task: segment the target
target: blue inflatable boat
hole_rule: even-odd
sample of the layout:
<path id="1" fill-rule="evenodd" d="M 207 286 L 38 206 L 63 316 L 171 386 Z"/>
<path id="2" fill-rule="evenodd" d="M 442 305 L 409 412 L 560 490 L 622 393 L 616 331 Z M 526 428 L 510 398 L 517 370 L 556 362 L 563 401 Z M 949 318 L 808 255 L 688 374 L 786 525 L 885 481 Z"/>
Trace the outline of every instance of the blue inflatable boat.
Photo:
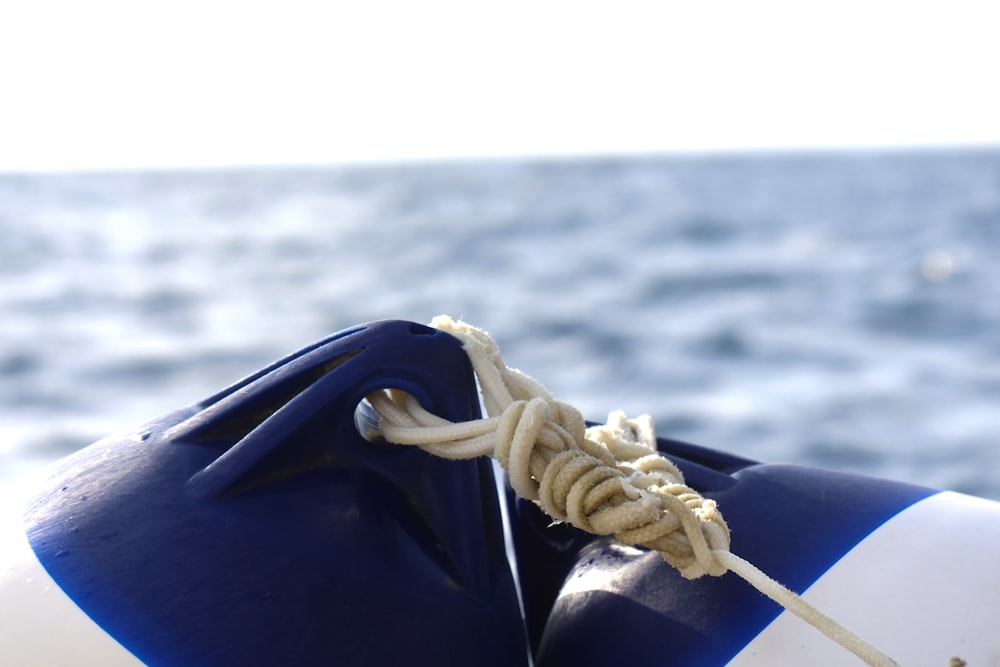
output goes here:
<path id="1" fill-rule="evenodd" d="M 453 665 L 485 667 L 638 664 L 699 666 L 849 665 L 863 662 L 731 573 L 688 579 L 656 552 L 558 522 L 512 491 L 501 471 L 486 456 L 457 461 L 371 437 L 379 418 L 365 398 L 387 387 L 411 395 L 424 410 L 452 423 L 481 418 L 477 379 L 461 341 L 448 333 L 410 322 L 382 321 L 343 331 L 289 356 L 208 398 L 106 438 L 55 464 L 6 528 L 0 571 L 0 665 L 155 665 Z M 732 534 L 732 550 L 903 665 L 1000 664 L 1000 504 L 952 492 L 810 467 L 762 463 L 682 442 L 660 438 L 656 447 L 679 468 L 689 486 L 718 505 Z"/>

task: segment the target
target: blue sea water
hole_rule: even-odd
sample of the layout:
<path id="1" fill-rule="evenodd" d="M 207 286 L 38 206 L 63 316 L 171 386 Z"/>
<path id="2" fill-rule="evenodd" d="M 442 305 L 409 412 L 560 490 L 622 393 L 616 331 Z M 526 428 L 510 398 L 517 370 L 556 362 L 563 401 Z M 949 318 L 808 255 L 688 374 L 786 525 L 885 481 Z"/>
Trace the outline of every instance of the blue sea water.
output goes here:
<path id="1" fill-rule="evenodd" d="M 335 330 L 382 317 L 424 320 L 447 312 L 491 331 L 509 363 L 534 376 L 593 420 L 614 409 L 653 414 L 659 433 L 756 458 L 846 469 L 1000 498 L 1000 151 L 969 152 L 830 153 L 445 163 L 402 166 L 117 173 L 0 175 L 0 485 L 122 427 L 208 395 L 275 359 Z"/>

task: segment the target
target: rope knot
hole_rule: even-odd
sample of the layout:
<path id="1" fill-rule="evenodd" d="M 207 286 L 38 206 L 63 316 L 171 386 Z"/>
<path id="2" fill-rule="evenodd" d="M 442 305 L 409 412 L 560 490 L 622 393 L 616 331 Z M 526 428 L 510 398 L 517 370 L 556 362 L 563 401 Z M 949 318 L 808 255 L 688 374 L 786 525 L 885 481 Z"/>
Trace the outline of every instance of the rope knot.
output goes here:
<path id="1" fill-rule="evenodd" d="M 588 428 L 578 410 L 555 399 L 535 379 L 505 365 L 495 342 L 485 332 L 447 317 L 437 317 L 431 324 L 462 339 L 480 383 L 488 418 L 447 428 L 447 423 L 422 410 L 412 398 L 399 396 L 389 401 L 377 393 L 368 398 L 383 418 L 382 431 L 387 440 L 401 444 L 416 444 L 447 458 L 467 458 L 489 453 L 508 473 L 511 486 L 520 497 L 536 501 L 549 515 L 591 533 L 615 536 L 619 541 L 658 550 L 668 562 L 690 579 L 707 574 L 719 576 L 728 571 L 711 553 L 729 548 L 729 530 L 713 501 L 707 501 L 685 484 L 681 470 L 656 451 L 654 427 L 648 415 L 629 421 L 622 412 L 612 412 L 606 424 Z M 435 439 L 429 441 L 429 428 Z"/>

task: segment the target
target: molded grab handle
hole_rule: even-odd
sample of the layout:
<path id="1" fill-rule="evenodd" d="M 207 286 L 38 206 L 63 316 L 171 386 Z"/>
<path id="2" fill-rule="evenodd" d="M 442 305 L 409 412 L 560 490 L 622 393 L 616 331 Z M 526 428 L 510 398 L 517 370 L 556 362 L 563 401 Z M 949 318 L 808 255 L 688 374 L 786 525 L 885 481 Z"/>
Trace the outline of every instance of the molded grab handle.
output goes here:
<path id="1" fill-rule="evenodd" d="M 476 383 L 461 344 L 450 335 L 411 322 L 383 321 L 344 331 L 279 361 L 205 401 L 163 415 L 130 432 L 112 435 L 61 462 L 26 515 L 27 532 L 35 554 L 59 584 L 102 628 L 146 663 L 189 665 L 246 664 L 524 664 L 527 654 L 523 623 L 506 554 L 492 470 L 488 461 L 449 462 L 413 449 L 364 440 L 354 423 L 355 410 L 366 394 L 387 387 L 404 389 L 435 413 L 455 421 L 479 417 Z"/>

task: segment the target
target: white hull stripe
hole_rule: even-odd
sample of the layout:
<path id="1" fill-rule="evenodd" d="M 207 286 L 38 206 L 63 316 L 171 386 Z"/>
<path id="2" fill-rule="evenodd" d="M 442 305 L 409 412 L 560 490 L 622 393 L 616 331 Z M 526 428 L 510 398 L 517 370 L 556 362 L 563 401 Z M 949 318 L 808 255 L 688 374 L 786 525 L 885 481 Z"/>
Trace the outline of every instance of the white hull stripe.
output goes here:
<path id="1" fill-rule="evenodd" d="M 106 633 L 69 598 L 43 567 L 30 547 L 19 516 L 0 517 L 0 645 L 2 649 L 1 664 L 22 667 L 128 667 L 142 664 L 138 659 Z"/>
<path id="2" fill-rule="evenodd" d="M 943 492 L 924 499 L 902 511 L 853 548 L 804 592 L 804 598 L 903 665 L 947 665 L 951 656 L 961 657 L 971 665 L 1000 665 L 1000 577 L 995 576 L 1000 557 L 1000 504 L 952 492 Z M 788 612 L 782 613 L 728 663 L 731 667 L 772 667 L 776 665 L 832 665 L 853 664 L 850 654 Z"/>

